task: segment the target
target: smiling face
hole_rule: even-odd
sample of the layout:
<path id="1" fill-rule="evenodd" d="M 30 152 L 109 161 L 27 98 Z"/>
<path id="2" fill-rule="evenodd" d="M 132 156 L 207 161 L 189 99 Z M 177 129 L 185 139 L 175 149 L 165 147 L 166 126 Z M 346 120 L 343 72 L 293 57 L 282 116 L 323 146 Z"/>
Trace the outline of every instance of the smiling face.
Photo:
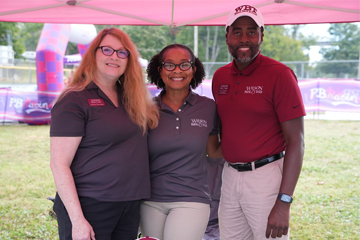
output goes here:
<path id="1" fill-rule="evenodd" d="M 226 42 L 228 46 L 229 53 L 232 55 L 239 70 L 242 70 L 248 66 L 260 52 L 260 47 L 263 40 L 263 34 L 260 29 L 252 18 L 248 17 L 240 17 L 230 26 L 226 35 Z"/>
<path id="2" fill-rule="evenodd" d="M 194 75 L 194 71 L 196 71 L 196 68 L 190 67 L 187 71 L 181 70 L 178 65 L 173 71 L 166 70 L 163 65 L 160 70 L 160 75 L 165 85 L 165 89 L 168 91 L 176 90 L 174 91 L 189 91 L 190 83 Z M 164 53 L 163 58 L 163 62 L 178 64 L 191 61 L 191 57 L 188 51 L 182 48 L 171 48 Z"/>
<path id="3" fill-rule="evenodd" d="M 99 47 L 96 51 L 96 63 L 97 67 L 96 76 L 97 80 L 102 81 L 117 81 L 121 75 L 125 72 L 127 66 L 128 58 L 125 59 L 119 58 L 115 51 L 111 56 L 107 56 L 103 54 L 101 49 Z M 110 47 L 116 50 L 122 49 L 126 50 L 123 45 L 118 39 L 111 35 L 106 35 L 98 46 L 105 46 Z"/>

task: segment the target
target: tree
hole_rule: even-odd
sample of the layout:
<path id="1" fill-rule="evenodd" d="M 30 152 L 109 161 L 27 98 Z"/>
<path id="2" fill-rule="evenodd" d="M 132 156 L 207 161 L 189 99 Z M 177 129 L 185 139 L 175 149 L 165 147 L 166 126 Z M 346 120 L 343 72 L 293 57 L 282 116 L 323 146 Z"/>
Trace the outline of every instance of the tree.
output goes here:
<path id="1" fill-rule="evenodd" d="M 300 43 L 303 56 L 296 56 L 301 58 L 298 59 L 294 61 L 307 61 L 311 60 L 309 55 L 311 50 L 311 46 L 315 45 L 317 41 L 317 37 L 311 36 L 304 36 L 304 35 L 301 31 L 302 28 L 307 26 L 305 25 L 292 25 L 287 28 L 287 35 L 289 36 L 295 41 Z M 292 64 L 286 64 L 293 68 L 295 72 L 298 76 L 303 77 L 308 77 L 313 71 L 313 66 L 308 63 L 307 64 L 303 63 L 296 63 Z M 299 53 L 298 50 L 297 48 L 297 52 Z"/>
<path id="2" fill-rule="evenodd" d="M 128 34 L 137 47 L 142 58 L 149 60 L 162 49 L 169 44 L 178 43 L 183 44 L 194 50 L 194 26 L 184 26 L 176 28 L 170 28 L 167 26 L 130 26 L 108 25 L 95 25 L 98 32 L 105 28 L 116 27 L 121 29 Z M 266 26 L 264 41 L 261 48 L 262 54 L 280 61 L 305 61 L 309 59 L 307 55 L 303 53 L 303 50 L 309 47 L 313 40 L 303 37 L 299 32 L 300 26 L 296 25 L 287 30 L 284 26 Z M 217 68 L 231 61 L 232 57 L 229 55 L 226 43 L 224 27 L 214 26 L 198 26 L 198 56 L 200 60 L 204 62 L 205 70 L 209 78 Z M 19 45 L 15 50 L 20 55 L 25 49 L 35 51 L 44 24 L 34 23 L 0 23 L 0 37 L 4 38 L 4 32 L 11 30 L 13 34 L 13 41 L 23 45 L 22 49 Z M 67 47 L 66 54 L 73 54 L 78 52 L 76 44 L 69 42 Z"/>
<path id="3" fill-rule="evenodd" d="M 25 38 L 19 34 L 20 30 L 19 28 L 19 24 L 14 22 L 0 22 L 0 45 L 12 45 L 13 49 L 15 53 L 15 58 L 17 58 L 21 57 L 21 55 L 25 50 L 24 42 Z"/>
<path id="4" fill-rule="evenodd" d="M 169 27 L 165 26 L 117 26 L 126 33 L 127 33 L 133 42 L 135 43 L 142 58 L 149 60 L 163 48 L 168 45 L 174 42 L 174 36 L 171 36 L 169 32 Z"/>
<path id="5" fill-rule="evenodd" d="M 340 24 L 331 24 L 328 31 L 331 36 L 329 40 L 331 45 L 327 47 L 323 47 L 320 51 L 324 58 L 329 61 L 334 60 L 359 60 L 359 53 L 360 33 L 359 28 L 356 24 L 350 23 L 344 23 Z M 350 76 L 351 77 L 356 77 L 358 69 L 357 70 L 358 63 L 350 62 L 339 62 L 335 63 L 331 63 L 323 64 L 319 65 L 320 71 L 334 74 L 337 78 Z"/>
<path id="6" fill-rule="evenodd" d="M 215 64 L 215 62 L 229 62 L 228 53 L 226 44 L 225 39 L 225 33 L 224 28 L 216 26 L 198 26 L 198 52 L 197 56 L 204 64 L 205 71 L 207 77 L 210 77 L 216 69 L 225 64 Z M 186 45 L 192 49 L 194 49 L 194 27 L 181 27 L 179 32 L 176 38 L 176 42 L 182 44 Z"/>
<path id="7" fill-rule="evenodd" d="M 266 26 L 264 33 L 264 40 L 261 47 L 261 53 L 264 55 L 272 58 L 279 61 L 306 61 L 310 58 L 303 52 L 303 46 L 302 41 L 296 39 L 297 34 L 292 33 L 288 33 L 288 32 L 284 26 Z"/>
<path id="8" fill-rule="evenodd" d="M 5 28 L 7 28 L 7 31 L 11 30 L 12 33 L 13 47 L 16 54 L 15 58 L 22 58 L 21 54 L 26 50 L 31 51 L 36 51 L 37 46 L 41 35 L 44 24 L 42 23 L 6 23 Z M 66 50 L 66 54 L 74 54 L 78 53 L 77 44 L 69 42 Z M 0 21 L 0 33 L 1 31 L 1 23 Z M 13 26 L 13 28 L 10 27 Z"/>
<path id="9" fill-rule="evenodd" d="M 315 38 L 306 38 L 301 34 L 299 32 L 300 26 L 292 26 L 288 32 L 284 26 L 266 26 L 264 41 L 261 48 L 262 54 L 280 61 L 309 61 L 309 55 L 304 53 L 304 50 L 309 49 L 310 45 L 315 42 Z M 212 26 L 213 27 L 205 26 L 200 26 L 198 31 L 199 35 L 198 56 L 204 63 L 207 76 L 211 76 L 216 69 L 225 63 L 231 61 L 232 57 L 229 55 L 226 43 L 225 32 L 224 27 Z M 193 48 L 193 27 L 183 27 L 176 38 L 177 42 L 181 43 Z M 291 66 L 295 72 L 300 70 L 300 64 Z M 223 64 L 214 64 L 214 62 L 220 62 Z M 183 28 L 192 28 L 187 30 Z"/>
<path id="10" fill-rule="evenodd" d="M 270 57 L 274 59 L 282 62 L 303 61 L 309 61 L 309 55 L 305 53 L 309 48 L 311 43 L 316 41 L 312 38 L 305 38 L 299 31 L 301 26 L 296 25 L 289 28 L 282 26 L 266 26 L 264 33 L 264 39 L 263 43 L 261 47 L 261 53 L 266 56 Z M 309 67 L 307 64 L 304 68 L 303 63 L 285 63 L 291 68 L 292 68 L 296 75 L 302 76 Z"/>
<path id="11" fill-rule="evenodd" d="M 20 32 L 18 33 L 25 39 L 24 43 L 25 47 L 26 50 L 31 51 L 36 51 L 36 48 L 38 44 L 43 27 L 44 24 L 42 23 L 19 23 Z"/>
<path id="12" fill-rule="evenodd" d="M 207 76 L 208 76 L 212 75 L 215 70 L 213 70 L 216 61 L 223 61 L 221 62 L 227 61 L 227 48 L 225 38 L 225 32 L 222 27 L 220 30 L 218 26 L 212 27 L 206 26 L 208 27 L 202 27 L 201 31 L 203 34 L 202 39 L 201 37 L 202 42 L 201 47 L 202 45 L 204 49 L 200 49 L 203 51 L 201 51 L 204 55 L 203 59 L 205 60 L 203 61 L 209 62 L 209 63 L 205 65 L 205 71 Z M 204 34 L 206 31 L 206 35 Z"/>
<path id="13" fill-rule="evenodd" d="M 291 36 L 292 39 L 300 41 L 302 46 L 302 50 L 309 50 L 310 46 L 315 45 L 317 41 L 317 37 L 311 36 L 306 36 L 306 37 L 302 34 L 300 30 L 305 27 L 307 26 L 305 25 L 292 25 L 287 28 L 287 35 Z M 308 55 L 306 54 L 305 54 L 306 56 Z"/>

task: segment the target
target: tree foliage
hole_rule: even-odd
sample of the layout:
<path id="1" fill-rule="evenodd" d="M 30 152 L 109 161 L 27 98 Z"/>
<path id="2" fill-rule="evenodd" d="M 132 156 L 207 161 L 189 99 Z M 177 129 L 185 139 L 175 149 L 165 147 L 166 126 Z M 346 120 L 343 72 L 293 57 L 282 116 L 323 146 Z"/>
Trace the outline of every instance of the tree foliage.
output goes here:
<path id="1" fill-rule="evenodd" d="M 162 49 L 166 46 L 173 43 L 178 43 L 186 45 L 194 50 L 194 26 L 184 26 L 177 28 L 170 28 L 167 26 L 129 26 L 107 25 L 95 25 L 98 33 L 104 28 L 115 27 L 119 28 L 128 34 L 137 47 L 142 58 L 149 60 Z M 293 26 L 289 31 L 283 26 L 266 26 L 264 34 L 264 41 L 261 48 L 262 54 L 280 61 L 304 61 L 309 59 L 307 54 L 302 53 L 304 49 L 309 47 L 311 41 L 298 33 L 299 26 Z M 198 26 L 198 51 L 197 55 L 202 62 L 204 62 L 206 72 L 210 75 L 221 65 L 215 63 L 220 63 L 224 64 L 233 60 L 228 51 L 225 38 L 225 31 L 223 26 Z M 20 45 L 15 50 L 19 55 L 26 49 L 32 51 L 36 50 L 37 43 L 40 37 L 43 25 L 38 23 L 0 23 L 0 34 L 4 35 L 5 29 L 13 31 L 12 40 L 22 39 L 16 43 Z M 73 54 L 78 52 L 76 43 L 69 43 L 65 54 Z"/>
<path id="2" fill-rule="evenodd" d="M 24 45 L 25 37 L 18 33 L 20 32 L 19 23 L 11 22 L 0 22 L 0 45 L 12 45 L 13 49 L 15 53 L 15 58 L 20 58 L 22 53 L 26 50 Z"/>
<path id="3" fill-rule="evenodd" d="M 229 62 L 230 60 L 227 48 L 225 36 L 225 32 L 224 27 L 213 26 L 213 27 L 208 26 L 204 27 L 199 27 L 199 58 L 204 62 L 209 62 L 204 65 L 207 76 L 212 75 L 219 66 L 214 64 L 217 62 Z"/>
<path id="4" fill-rule="evenodd" d="M 264 55 L 272 58 L 279 61 L 306 61 L 309 59 L 308 55 L 305 55 L 303 51 L 303 45 L 301 40 L 296 40 L 297 34 L 289 33 L 284 26 L 266 26 L 264 33 L 263 43 L 261 47 L 261 53 Z"/>
<path id="5" fill-rule="evenodd" d="M 173 37 L 169 32 L 169 27 L 163 26 L 119 26 L 120 29 L 127 33 L 133 42 L 135 43 L 142 58 L 149 60 L 163 48 L 169 44 L 174 43 Z"/>
<path id="6" fill-rule="evenodd" d="M 320 53 L 323 54 L 324 59 L 331 61 L 332 60 L 359 60 L 359 54 L 360 32 L 359 28 L 356 24 L 350 23 L 345 23 L 341 24 L 331 24 L 328 31 L 331 36 L 329 40 L 331 44 L 330 46 L 324 47 L 320 50 Z M 337 77 L 343 77 L 344 73 L 348 73 L 350 77 L 356 77 L 358 69 L 357 70 L 358 63 L 354 62 L 340 62 L 336 63 L 331 63 L 323 64 L 319 65 L 319 70 L 328 74 L 333 74 Z"/>
<path id="7" fill-rule="evenodd" d="M 20 32 L 18 33 L 26 40 L 24 41 L 25 49 L 28 51 L 36 51 L 36 49 L 43 27 L 44 24 L 42 23 L 19 23 Z"/>

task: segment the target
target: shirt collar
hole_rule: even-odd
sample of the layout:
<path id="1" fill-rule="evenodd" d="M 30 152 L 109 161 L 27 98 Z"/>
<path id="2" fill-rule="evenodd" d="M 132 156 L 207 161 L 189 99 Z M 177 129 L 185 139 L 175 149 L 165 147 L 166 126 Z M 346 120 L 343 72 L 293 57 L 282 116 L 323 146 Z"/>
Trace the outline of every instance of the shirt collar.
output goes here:
<path id="1" fill-rule="evenodd" d="M 245 68 L 245 69 L 241 71 L 237 69 L 236 64 L 234 58 L 231 65 L 231 74 L 237 74 L 241 73 L 243 75 L 249 75 L 261 64 L 263 57 L 260 53 L 255 57 L 255 58 L 250 64 L 250 65 Z"/>
<path id="2" fill-rule="evenodd" d="M 94 89 L 98 89 L 99 87 L 94 83 L 96 82 L 91 81 L 85 88 L 88 90 Z"/>
<path id="3" fill-rule="evenodd" d="M 185 102 L 193 106 L 196 102 L 198 95 L 195 93 L 190 89 L 189 94 L 185 100 Z M 162 102 L 161 97 L 163 95 L 166 93 L 166 90 L 162 90 L 160 94 L 156 97 L 155 96 L 155 101 L 157 102 L 160 107 L 160 109 L 164 109 L 166 105 Z"/>
<path id="4" fill-rule="evenodd" d="M 93 81 L 91 81 L 85 88 L 88 90 L 95 89 L 99 89 L 99 88 L 95 82 Z M 118 91 L 121 86 L 120 82 L 118 80 L 116 83 L 118 89 Z"/>

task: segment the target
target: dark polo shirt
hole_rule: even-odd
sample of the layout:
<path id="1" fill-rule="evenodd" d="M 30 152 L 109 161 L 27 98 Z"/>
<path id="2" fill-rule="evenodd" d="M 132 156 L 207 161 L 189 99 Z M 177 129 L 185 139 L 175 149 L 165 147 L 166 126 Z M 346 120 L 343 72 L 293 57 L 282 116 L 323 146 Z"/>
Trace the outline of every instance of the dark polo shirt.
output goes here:
<path id="1" fill-rule="evenodd" d="M 208 98 L 199 96 L 195 93 L 191 92 L 183 104 L 176 113 L 168 106 L 161 101 L 161 97 L 157 97 L 156 100 L 160 108 L 160 119 L 158 127 L 149 131 L 148 141 L 150 161 L 151 189 L 151 196 L 150 201 L 167 202 L 192 202 L 211 203 L 209 192 L 207 171 L 206 146 L 209 135 L 213 135 L 218 134 L 217 115 L 215 102 Z M 164 95 L 164 91 L 160 94 Z"/>
<path id="2" fill-rule="evenodd" d="M 82 139 L 71 165 L 71 169 L 79 196 L 89 197 L 94 198 L 100 201 L 126 201 L 143 199 L 150 197 L 150 185 L 147 141 L 147 134 L 143 135 L 140 127 L 133 123 L 130 119 L 124 107 L 121 102 L 121 91 L 118 85 L 119 108 L 115 106 L 96 84 L 92 82 L 83 90 L 79 92 L 70 92 L 62 99 L 55 104 L 51 112 L 51 118 L 50 137 L 74 137 L 81 136 Z"/>

